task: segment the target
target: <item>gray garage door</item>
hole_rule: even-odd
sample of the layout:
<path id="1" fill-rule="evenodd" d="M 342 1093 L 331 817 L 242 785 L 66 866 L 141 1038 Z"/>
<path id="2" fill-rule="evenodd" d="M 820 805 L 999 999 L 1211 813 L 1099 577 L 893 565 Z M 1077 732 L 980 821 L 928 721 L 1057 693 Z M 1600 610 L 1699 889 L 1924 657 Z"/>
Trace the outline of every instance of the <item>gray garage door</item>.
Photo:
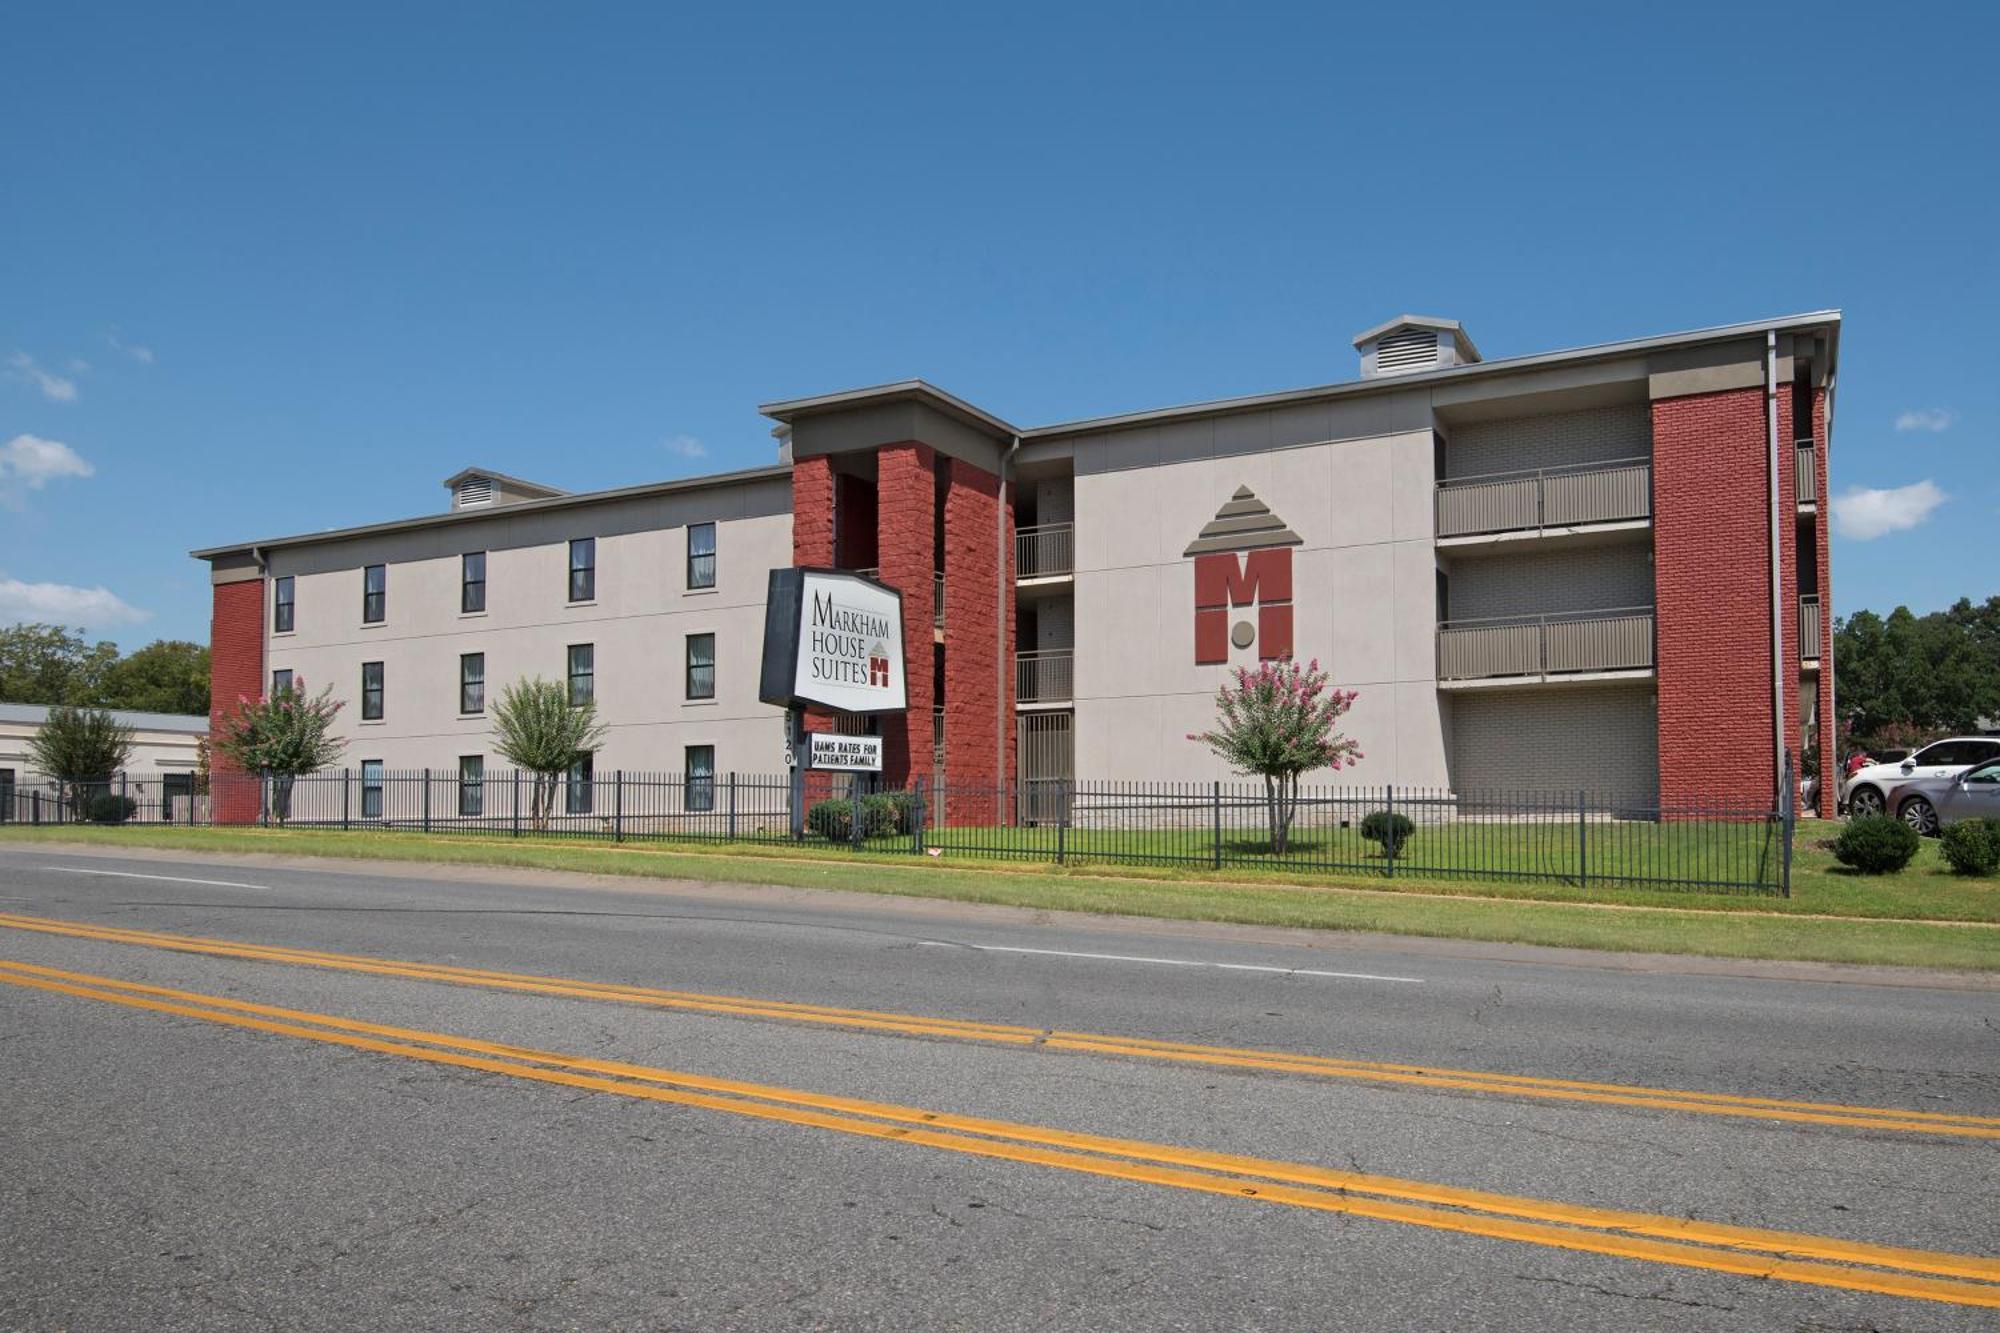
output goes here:
<path id="1" fill-rule="evenodd" d="M 1656 702 L 1650 683 L 1642 687 L 1562 687 L 1543 689 L 1497 689 L 1454 693 L 1451 698 L 1452 785 L 1462 793 L 1485 791 L 1586 791 L 1639 804 L 1656 804 L 1658 791 Z"/>

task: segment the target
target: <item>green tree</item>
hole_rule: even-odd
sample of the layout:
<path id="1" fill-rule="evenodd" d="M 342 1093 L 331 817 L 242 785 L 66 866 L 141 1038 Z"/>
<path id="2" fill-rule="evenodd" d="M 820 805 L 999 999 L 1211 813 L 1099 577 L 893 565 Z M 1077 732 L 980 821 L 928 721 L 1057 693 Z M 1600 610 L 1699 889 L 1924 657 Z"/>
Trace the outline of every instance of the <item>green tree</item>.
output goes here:
<path id="1" fill-rule="evenodd" d="M 29 744 L 30 756 L 38 769 L 56 781 L 73 819 L 82 820 L 90 793 L 106 791 L 112 776 L 126 766 L 132 745 L 133 733 L 104 710 L 58 705 L 52 708 Z"/>
<path id="2" fill-rule="evenodd" d="M 23 623 L 0 629 L 0 702 L 47 704 L 89 704 L 97 702 L 104 677 L 119 656 L 115 644 L 108 642 L 87 645 L 80 632 L 49 624 Z"/>
<path id="3" fill-rule="evenodd" d="M 290 796 L 297 777 L 329 767 L 340 758 L 346 743 L 331 734 L 341 703 L 331 699 L 331 686 L 308 698 L 302 679 L 290 685 L 276 690 L 267 699 L 243 699 L 221 719 L 212 746 L 245 770 L 269 781 L 269 817 L 282 824 L 288 817 Z"/>
<path id="4" fill-rule="evenodd" d="M 519 769 L 532 773 L 531 824 L 537 831 L 546 829 L 558 783 L 580 756 L 598 748 L 606 729 L 598 719 L 594 700 L 571 706 L 564 684 L 541 676 L 514 681 L 502 690 L 493 713 L 494 750 Z"/>
<path id="5" fill-rule="evenodd" d="M 167 713 L 197 715 L 209 712 L 210 651 L 206 646 L 183 640 L 158 640 L 113 663 L 104 673 L 96 702 L 108 707 Z"/>
<path id="6" fill-rule="evenodd" d="M 1339 769 L 1363 758 L 1355 741 L 1336 732 L 1335 725 L 1358 697 L 1357 691 L 1330 689 L 1327 676 L 1315 658 L 1304 668 L 1291 661 L 1261 664 L 1255 672 L 1239 667 L 1216 695 L 1217 725 L 1187 738 L 1206 745 L 1238 772 L 1263 777 L 1272 852 L 1284 855 L 1296 810 L 1298 778 L 1304 773 L 1321 768 Z"/>
<path id="7" fill-rule="evenodd" d="M 1864 610 L 1836 622 L 1834 642 L 1837 699 L 1856 742 L 1865 746 L 1885 743 L 1892 737 L 1927 736 L 1973 729 L 1981 720 L 2000 715 L 2000 596 L 1978 604 L 1964 598 L 1948 609 L 1919 617 L 1901 605 L 1885 617 Z"/>

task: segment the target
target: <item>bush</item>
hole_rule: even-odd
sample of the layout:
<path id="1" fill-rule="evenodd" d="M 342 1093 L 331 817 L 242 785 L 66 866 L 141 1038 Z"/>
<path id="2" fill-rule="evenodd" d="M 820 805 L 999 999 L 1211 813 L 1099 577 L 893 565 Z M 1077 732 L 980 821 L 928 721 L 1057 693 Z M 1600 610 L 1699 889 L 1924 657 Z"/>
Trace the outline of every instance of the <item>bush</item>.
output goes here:
<path id="1" fill-rule="evenodd" d="M 85 807 L 85 817 L 89 822 L 101 824 L 123 824 L 137 812 L 137 802 L 129 797 L 109 792 L 101 792 L 89 797 Z"/>
<path id="2" fill-rule="evenodd" d="M 808 832 L 839 842 L 852 841 L 854 804 L 851 798 L 820 800 L 808 809 L 806 823 Z M 893 795 L 873 794 L 861 798 L 863 839 L 886 837 L 904 831 L 904 811 L 914 807 L 902 804 Z"/>
<path id="3" fill-rule="evenodd" d="M 1864 874 L 1885 874 L 1900 871 L 1915 857 L 1921 845 L 1920 835 L 1899 820 L 1886 815 L 1852 818 L 1834 841 L 1832 851 L 1836 860 Z"/>
<path id="4" fill-rule="evenodd" d="M 2000 821 L 1976 818 L 1947 826 L 1941 833 L 1941 851 L 1954 873 L 1971 876 L 1988 876 L 2000 867 Z"/>
<path id="5" fill-rule="evenodd" d="M 1413 836 L 1415 826 L 1407 816 L 1384 810 L 1369 813 L 1361 822 L 1360 833 L 1366 839 L 1380 844 L 1385 855 L 1394 856 Z"/>

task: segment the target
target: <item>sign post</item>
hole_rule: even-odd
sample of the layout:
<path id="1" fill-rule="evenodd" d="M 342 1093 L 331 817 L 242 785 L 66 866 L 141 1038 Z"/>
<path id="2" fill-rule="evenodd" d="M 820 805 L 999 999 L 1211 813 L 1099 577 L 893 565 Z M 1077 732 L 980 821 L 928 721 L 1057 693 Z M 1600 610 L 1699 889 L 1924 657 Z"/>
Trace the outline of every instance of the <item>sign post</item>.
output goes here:
<path id="1" fill-rule="evenodd" d="M 802 840 L 805 832 L 805 756 L 801 754 L 805 714 L 803 708 L 792 708 L 786 712 L 786 737 L 784 753 L 789 772 L 789 813 L 790 833 L 794 840 Z"/>

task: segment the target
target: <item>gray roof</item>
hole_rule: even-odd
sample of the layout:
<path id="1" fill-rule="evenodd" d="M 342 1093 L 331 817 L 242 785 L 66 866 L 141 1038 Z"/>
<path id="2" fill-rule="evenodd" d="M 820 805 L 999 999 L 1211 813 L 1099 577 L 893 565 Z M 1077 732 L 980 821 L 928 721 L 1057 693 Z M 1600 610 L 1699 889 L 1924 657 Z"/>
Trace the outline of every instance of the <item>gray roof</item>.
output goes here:
<path id="1" fill-rule="evenodd" d="M 1405 314 L 1362 331 L 1353 338 L 1353 345 L 1358 349 L 1368 342 L 1393 330 L 1407 327 L 1428 329 L 1451 333 L 1464 347 L 1473 361 L 1480 359 L 1477 349 L 1459 321 L 1435 317 Z"/>
<path id="2" fill-rule="evenodd" d="M 906 401 L 921 402 L 967 425 L 1003 436 L 1019 434 L 1019 430 L 1010 423 L 922 379 L 908 379 L 891 383 L 763 404 L 758 409 L 760 413 L 789 425 L 802 417 L 857 405 Z"/>
<path id="3" fill-rule="evenodd" d="M 790 468 L 781 464 L 752 469 L 578 494 L 561 494 L 547 498 L 520 501 L 501 506 L 487 506 L 345 528 L 233 543 L 190 551 L 192 557 L 205 560 L 254 550 L 321 543 L 448 524 L 514 517 L 521 514 L 790 477 Z"/>
<path id="4" fill-rule="evenodd" d="M 489 469 L 477 467 L 467 467 L 445 479 L 442 484 L 448 489 L 454 489 L 460 483 L 470 477 L 481 477 L 520 491 L 538 492 L 546 497 L 562 496 L 571 494 L 563 489 L 527 480 Z"/>
<path id="5" fill-rule="evenodd" d="M 113 709 L 108 711 L 117 722 L 134 730 L 175 732 L 193 735 L 205 735 L 209 729 L 209 717 Z M 52 706 L 36 704 L 0 703 L 0 721 L 39 725 L 45 721 Z"/>

